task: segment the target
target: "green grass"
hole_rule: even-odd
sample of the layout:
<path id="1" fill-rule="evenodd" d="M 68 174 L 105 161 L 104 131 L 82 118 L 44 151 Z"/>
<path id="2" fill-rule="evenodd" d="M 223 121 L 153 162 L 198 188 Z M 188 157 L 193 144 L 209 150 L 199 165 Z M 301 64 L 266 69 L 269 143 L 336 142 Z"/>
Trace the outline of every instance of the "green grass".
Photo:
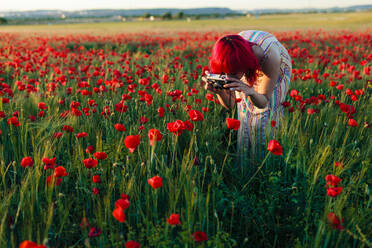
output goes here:
<path id="1" fill-rule="evenodd" d="M 0 27 L 0 31 L 5 32 L 38 32 L 55 34 L 62 33 L 84 33 L 94 35 L 102 34 L 125 33 L 130 33 L 146 31 L 157 32 L 192 31 L 238 31 L 250 29 L 255 29 L 273 31 L 300 30 L 315 29 L 345 29 L 349 30 L 372 29 L 372 16 L 371 12 L 354 12 L 356 13 L 298 14 L 272 15 L 263 15 L 258 18 L 254 16 L 248 18 L 246 17 L 226 19 L 193 20 L 189 23 L 184 20 L 162 21 L 144 21 L 120 23 L 99 23 L 77 24 L 32 25 L 8 26 L 4 26 Z"/>
<path id="2" fill-rule="evenodd" d="M 200 85 L 200 69 L 196 69 L 198 64 L 206 65 L 215 37 L 193 32 L 183 35 L 191 39 L 145 36 L 141 33 L 131 36 L 110 36 L 103 39 L 76 35 L 49 39 L 19 36 L 3 36 L 0 77 L 14 90 L 14 96 L 8 104 L 0 102 L 0 111 L 6 112 L 6 118 L 0 120 L 0 206 L 0 247 L 18 247 L 22 241 L 29 240 L 52 247 L 123 247 L 128 240 L 138 241 L 142 247 L 333 247 L 370 247 L 372 242 L 371 206 L 372 200 L 370 195 L 372 146 L 370 141 L 372 128 L 364 128 L 364 121 L 372 122 L 372 102 L 371 89 L 365 86 L 370 76 L 362 74 L 362 80 L 348 80 L 352 73 L 331 63 L 338 59 L 348 58 L 355 71 L 360 71 L 372 61 L 363 66 L 359 63 L 371 52 L 369 33 L 352 33 L 343 31 L 302 33 L 295 37 L 286 32 L 278 33 L 293 56 L 295 69 L 308 69 L 311 76 L 318 69 L 322 84 L 316 83 L 313 78 L 292 80 L 290 87 L 306 99 L 323 94 L 329 100 L 306 106 L 304 112 L 299 111 L 299 102 L 287 97 L 296 110 L 292 114 L 286 109 L 279 129 L 265 140 L 276 139 L 283 145 L 283 155 L 277 156 L 266 152 L 264 160 L 242 166 L 236 165 L 236 131 L 227 129 L 225 117 L 236 117 L 236 112 L 228 113 L 220 106 L 205 99 L 205 92 Z M 24 76 L 41 82 L 40 93 L 47 93 L 46 84 L 59 80 L 53 67 L 58 66 L 67 77 L 70 66 L 76 69 L 75 77 L 56 89 L 56 96 L 34 93 L 30 95 L 17 89 L 16 81 L 28 82 Z M 178 138 L 167 130 L 167 123 L 190 118 L 185 110 L 186 104 L 200 111 L 202 106 L 211 109 L 204 113 L 204 122 L 195 122 L 193 131 L 184 131 Z M 119 70 L 125 86 L 114 91 L 84 96 L 76 92 L 77 85 L 85 75 L 91 92 L 100 78 L 108 83 L 115 80 L 114 70 Z M 126 103 L 129 107 L 126 113 L 115 112 L 114 107 L 126 92 L 130 75 L 140 90 L 145 90 L 153 96 L 153 105 L 141 101 L 136 91 Z M 46 178 L 54 172 L 43 168 L 42 157 L 55 157 L 58 165 L 64 166 L 69 174 L 59 186 L 46 186 Z M 95 99 L 98 111 L 88 116 L 62 118 L 58 115 L 69 108 L 72 101 L 79 101 L 86 108 L 88 99 Z M 123 141 L 126 136 L 140 133 L 138 129 L 140 116 L 146 116 L 150 119 L 141 135 L 141 143 L 134 153 L 129 153 Z M 115 203 L 122 192 L 130 196 L 130 207 L 125 210 L 127 220 L 120 224 L 112 215 Z M 99 162 L 96 168 L 86 169 L 81 161 L 93 155 L 85 152 L 87 145 L 94 145 L 96 151 L 106 151 L 108 158 Z M 334 199 L 326 195 L 325 178 L 328 173 L 341 177 L 342 193 Z M 354 105 L 357 111 L 354 117 L 359 127 L 348 127 L 348 119 L 331 98 Z M 345 231 L 333 230 L 328 224 L 327 215 L 331 211 L 344 220 Z M 330 79 L 321 78 L 325 71 L 335 78 L 340 71 L 346 73 L 345 77 L 335 80 L 346 85 L 342 91 L 329 86 Z M 163 139 L 152 148 L 148 143 L 147 130 L 157 128 L 164 134 Z M 91 226 L 101 228 L 102 234 L 98 237 L 88 237 L 89 229 L 79 226 L 85 216 Z M 40 100 L 48 106 L 45 117 L 31 123 L 27 118 L 30 114 L 37 115 Z M 151 76 L 151 83 L 158 83 L 162 91 L 161 95 L 139 83 L 139 79 Z M 345 93 L 346 88 L 364 90 L 365 94 L 354 103 Z M 154 191 L 146 181 L 155 175 L 163 177 L 163 187 Z M 189 236 L 198 230 L 206 232 L 209 240 L 198 245 Z M 166 219 L 172 213 L 180 213 L 181 225 L 173 227 L 167 224 Z M 187 102 L 173 100 L 165 93 L 176 89 L 181 90 Z M 7 120 L 15 111 L 19 111 L 20 128 L 8 125 Z M 75 129 L 73 134 L 65 132 L 59 140 L 52 136 L 64 126 L 69 124 Z M 35 160 L 33 167 L 21 168 L 20 160 L 29 155 Z M 89 63 L 91 75 L 97 68 L 106 74 L 88 77 L 81 69 Z M 163 118 L 158 117 L 157 108 L 169 103 L 171 111 L 167 111 Z M 35 70 L 26 71 L 25 67 L 14 65 L 22 60 L 28 61 Z M 115 123 L 123 123 L 128 130 L 119 134 L 113 127 Z M 161 83 L 164 73 L 175 78 L 174 83 Z M 111 113 L 106 119 L 100 114 L 104 106 L 109 106 Z M 97 174 L 101 176 L 102 184 L 94 184 L 91 177 Z M 75 134 L 83 131 L 89 134 L 87 138 L 77 139 Z M 319 113 L 307 115 L 306 108 L 317 108 Z M 192 87 L 201 92 L 187 97 Z M 74 88 L 72 95 L 66 95 L 67 86 Z M 333 166 L 336 161 L 344 162 L 343 168 Z M 49 61 L 42 63 L 39 53 L 47 57 Z M 93 196 L 92 187 L 99 188 L 100 193 Z M 153 65 L 151 72 L 138 70 Z M 58 103 L 62 98 L 66 99 L 65 106 Z M 199 164 L 194 163 L 195 156 L 200 160 Z M 344 36 L 354 38 L 350 43 Z M 325 57 L 331 61 L 323 65 Z M 47 69 L 45 76 L 38 74 Z M 200 99 L 200 105 L 194 99 Z"/>

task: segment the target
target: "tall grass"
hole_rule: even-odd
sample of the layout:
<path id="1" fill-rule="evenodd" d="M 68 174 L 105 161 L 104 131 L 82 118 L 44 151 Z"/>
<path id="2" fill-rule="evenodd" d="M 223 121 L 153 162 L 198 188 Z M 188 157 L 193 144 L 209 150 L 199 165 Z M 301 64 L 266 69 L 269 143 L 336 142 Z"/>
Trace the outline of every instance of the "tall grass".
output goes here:
<path id="1" fill-rule="evenodd" d="M 160 46 L 143 45 L 130 53 L 129 73 L 138 85 L 137 89 L 146 90 L 137 80 L 151 75 L 151 83 L 157 82 L 162 90 L 160 95 L 149 89 L 154 99 L 152 106 L 140 101 L 136 93 L 131 94 L 133 98 L 127 102 L 129 107 L 126 113 L 115 112 L 114 106 L 127 91 L 125 83 L 123 88 L 86 97 L 76 93 L 78 79 L 67 80 L 66 87 L 57 88 L 56 95 L 47 98 L 35 92 L 29 96 L 25 91 L 18 91 L 15 82 L 23 80 L 24 75 L 40 80 L 42 89 L 47 82 L 53 81 L 52 70 L 42 79 L 37 72 L 27 72 L 23 69 L 16 70 L 2 62 L 4 82 L 10 85 L 15 93 L 9 104 L 0 104 L 0 110 L 8 115 L 0 121 L 0 181 L 0 247 L 17 247 L 24 239 L 54 247 L 123 247 L 127 240 L 136 240 L 143 247 L 371 247 L 371 203 L 370 192 L 372 147 L 370 143 L 371 131 L 363 126 L 364 121 L 371 123 L 372 100 L 369 88 L 364 88 L 365 94 L 354 103 L 342 92 L 329 86 L 329 79 L 318 85 L 313 79 L 291 81 L 291 89 L 297 89 L 305 99 L 322 93 L 329 99 L 331 95 L 342 102 L 354 105 L 357 110 L 354 119 L 359 123 L 358 127 L 348 127 L 346 116 L 332 100 L 311 107 L 319 109 L 319 113 L 309 115 L 296 109 L 292 114 L 286 109 L 279 128 L 266 139 L 278 139 L 285 153 L 279 157 L 266 152 L 264 160 L 241 167 L 236 162 L 236 131 L 226 129 L 225 118 L 236 116 L 236 112 L 229 113 L 220 106 L 205 99 L 205 93 L 200 86 L 200 70 L 195 69 L 197 64 L 207 65 L 208 53 L 204 52 L 214 44 L 213 37 L 204 42 L 175 40 Z M 87 51 L 101 51 L 107 56 L 103 61 L 97 54 L 91 55 L 91 67 L 103 67 L 107 73 L 103 80 L 112 80 L 108 69 L 124 72 L 119 55 L 128 51 L 128 45 L 119 42 L 103 49 L 93 39 L 82 53 L 72 46 L 68 47 L 67 53 L 87 56 Z M 169 122 L 189 119 L 185 106 L 179 99 L 174 102 L 165 93 L 180 88 L 190 108 L 200 110 L 201 106 L 209 107 L 209 112 L 204 112 L 204 121 L 194 123 L 194 131 L 185 131 L 178 137 L 169 132 L 166 127 Z M 46 180 L 53 170 L 44 171 L 43 157 L 56 157 L 56 164 L 64 166 L 69 175 L 58 185 L 47 186 Z M 58 115 L 68 108 L 71 101 L 79 101 L 84 107 L 88 98 L 96 100 L 98 113 L 62 118 Z M 293 48 L 300 46 L 316 57 L 323 48 L 338 46 L 332 42 L 325 44 L 319 39 L 312 38 L 317 47 L 295 38 L 288 38 L 285 46 Z M 332 173 L 342 178 L 343 193 L 333 199 L 326 195 L 324 176 Z M 122 193 L 130 195 L 130 207 L 125 210 L 127 220 L 120 224 L 112 215 L 115 202 Z M 85 169 L 82 160 L 93 156 L 85 152 L 87 145 L 94 145 L 96 151 L 105 151 L 109 158 L 99 161 L 97 168 Z M 152 65 L 154 74 L 167 74 L 175 79 L 174 83 L 163 84 L 148 72 L 136 76 L 137 65 Z M 338 72 L 336 67 L 329 66 L 325 68 L 300 57 L 294 59 L 295 68 L 318 69 L 332 73 Z M 329 211 L 344 219 L 345 231 L 333 230 L 326 221 Z M 132 154 L 124 145 L 124 137 L 141 133 L 141 143 Z M 159 128 L 164 138 L 154 146 L 149 145 L 147 131 L 152 128 Z M 41 100 L 47 104 L 46 117 L 30 122 L 27 117 L 38 112 L 37 105 Z M 363 74 L 363 79 L 348 83 L 346 77 L 338 81 L 353 90 L 363 88 L 368 76 Z M 208 241 L 198 244 L 189 237 L 198 229 L 208 234 Z M 99 237 L 89 237 L 89 229 L 80 224 L 86 216 L 90 226 L 103 230 Z M 163 187 L 154 190 L 146 181 L 156 175 L 163 177 Z M 19 110 L 20 127 L 9 126 L 6 119 Z M 181 225 L 171 226 L 165 220 L 173 213 L 180 214 Z M 73 126 L 74 133 L 63 132 L 63 136 L 57 140 L 52 136 L 65 125 Z M 195 72 L 199 72 L 198 79 L 190 78 L 186 85 L 180 78 L 183 72 Z M 158 117 L 157 108 L 169 103 L 174 112 L 167 111 L 163 118 Z M 20 163 L 25 156 L 32 156 L 34 163 L 33 167 L 21 168 Z M 138 131 L 140 115 L 150 118 L 143 131 Z M 68 63 L 74 59 L 68 56 L 67 62 L 60 58 L 50 56 L 48 63 Z M 115 130 L 114 123 L 123 123 L 128 130 L 122 133 Z M 90 92 L 100 76 L 87 78 Z M 111 113 L 106 119 L 100 114 L 104 106 L 110 106 Z M 63 50 L 67 45 L 59 46 L 58 39 L 49 41 L 57 49 Z M 201 92 L 195 95 L 185 96 L 192 86 Z M 92 183 L 92 175 L 100 175 L 102 184 Z M 174 68 L 176 55 L 180 57 L 183 67 Z M 83 131 L 89 134 L 86 138 L 77 139 L 75 134 Z M 64 92 L 68 86 L 73 87 L 73 94 L 68 96 Z M 79 71 L 83 67 L 79 63 L 72 63 L 79 70 L 77 76 L 85 76 Z M 346 48 L 351 50 L 359 44 L 345 43 Z M 333 166 L 336 161 L 343 162 L 343 168 Z M 67 100 L 64 106 L 57 103 L 62 97 Z M 104 65 L 105 60 L 116 61 L 113 65 Z M 288 96 L 292 106 L 298 106 L 297 102 Z M 356 70 L 362 70 L 362 65 L 355 61 Z M 93 187 L 100 189 L 97 195 L 92 194 Z M 61 38 L 67 44 L 72 37 Z M 371 53 L 371 47 L 365 47 L 365 53 Z M 0 61 L 10 61 L 2 55 Z M 149 58 L 142 57 L 151 50 Z M 14 46 L 25 44 L 14 41 Z M 196 98 L 201 100 L 201 104 L 195 103 Z M 191 51 L 192 57 L 184 58 Z M 361 53 L 356 59 L 363 60 Z M 341 33 L 330 37 L 341 37 Z M 111 54 L 113 48 L 118 54 Z M 49 68 L 47 63 L 41 69 Z M 194 62 L 199 54 L 199 62 Z"/>

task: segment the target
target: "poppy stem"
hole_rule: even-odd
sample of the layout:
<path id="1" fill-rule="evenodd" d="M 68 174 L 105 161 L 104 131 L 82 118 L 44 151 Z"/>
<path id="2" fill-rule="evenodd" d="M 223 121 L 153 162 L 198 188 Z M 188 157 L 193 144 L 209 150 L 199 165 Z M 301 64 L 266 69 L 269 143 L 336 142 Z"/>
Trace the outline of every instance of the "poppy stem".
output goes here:
<path id="1" fill-rule="evenodd" d="M 267 159 L 268 158 L 270 153 L 267 153 L 266 157 L 264 159 L 261 164 L 258 168 L 254 174 L 243 187 L 240 192 L 241 193 L 245 188 L 252 180 L 257 174 L 261 169 L 265 163 Z"/>

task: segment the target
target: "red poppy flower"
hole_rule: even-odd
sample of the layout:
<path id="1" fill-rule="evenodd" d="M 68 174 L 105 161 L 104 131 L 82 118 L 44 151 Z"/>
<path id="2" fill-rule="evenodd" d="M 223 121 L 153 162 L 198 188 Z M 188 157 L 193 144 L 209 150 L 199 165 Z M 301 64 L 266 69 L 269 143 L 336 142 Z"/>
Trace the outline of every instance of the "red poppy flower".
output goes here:
<path id="1" fill-rule="evenodd" d="M 59 166 L 57 167 L 56 167 L 54 171 L 54 175 L 55 177 L 59 177 L 68 176 L 68 174 L 63 166 Z"/>
<path id="2" fill-rule="evenodd" d="M 315 112 L 316 114 L 316 110 L 312 108 L 308 108 L 307 110 L 307 114 L 310 115 L 314 114 Z"/>
<path id="3" fill-rule="evenodd" d="M 337 186 L 342 179 L 334 175 L 330 175 L 332 174 L 328 175 L 325 178 L 325 179 L 327 182 L 327 184 L 325 185 Z"/>
<path id="4" fill-rule="evenodd" d="M 275 127 L 276 125 L 276 121 L 272 120 L 271 123 L 271 127 Z"/>
<path id="5" fill-rule="evenodd" d="M 76 136 L 79 140 L 79 138 L 87 137 L 88 135 L 88 133 L 84 132 L 80 132 L 82 133 L 77 133 Z"/>
<path id="6" fill-rule="evenodd" d="M 162 185 L 162 178 L 158 176 L 155 176 L 149 179 L 148 180 L 148 184 L 149 184 L 155 189 L 162 187 L 163 183 Z"/>
<path id="7" fill-rule="evenodd" d="M 93 152 L 95 148 L 94 147 L 93 145 L 89 145 L 86 149 L 85 152 L 89 154 Z"/>
<path id="8" fill-rule="evenodd" d="M 339 195 L 342 191 L 343 188 L 341 187 L 331 187 L 333 188 L 328 188 L 327 191 L 327 195 L 331 197 L 335 197 Z"/>
<path id="9" fill-rule="evenodd" d="M 337 215 L 332 212 L 329 212 L 327 216 L 328 222 L 333 229 L 344 230 L 344 226 L 342 225 L 343 221 L 343 220 L 338 217 L 337 216 Z"/>
<path id="10" fill-rule="evenodd" d="M 12 116 L 14 117 L 8 118 L 8 124 L 11 125 L 15 126 L 17 127 L 21 125 L 17 118 L 18 117 Z"/>
<path id="11" fill-rule="evenodd" d="M 150 142 L 150 146 L 153 146 L 154 144 L 154 142 L 160 141 L 162 139 L 162 135 L 159 130 L 155 129 L 150 129 L 148 133 L 148 135 Z"/>
<path id="12" fill-rule="evenodd" d="M 114 125 L 114 127 L 117 131 L 121 132 L 126 131 L 126 129 L 124 125 L 119 123 L 118 123 Z"/>
<path id="13" fill-rule="evenodd" d="M 157 111 L 159 116 L 159 117 L 163 117 L 165 112 L 164 108 L 163 107 L 159 107 Z"/>
<path id="14" fill-rule="evenodd" d="M 281 155 L 283 154 L 283 150 L 280 144 L 277 140 L 270 140 L 268 144 L 267 150 L 271 152 L 275 155 Z"/>
<path id="15" fill-rule="evenodd" d="M 350 99 L 353 101 L 357 101 L 358 99 L 357 95 L 351 95 Z"/>
<path id="16" fill-rule="evenodd" d="M 205 96 L 208 101 L 213 101 L 214 99 L 214 95 L 209 93 L 208 92 Z"/>
<path id="17" fill-rule="evenodd" d="M 293 89 L 292 91 L 291 89 L 290 96 L 292 98 L 293 98 L 297 96 L 299 92 L 298 91 Z"/>
<path id="18" fill-rule="evenodd" d="M 101 180 L 99 175 L 94 175 L 92 178 L 93 183 L 101 183 Z"/>
<path id="19" fill-rule="evenodd" d="M 194 127 L 194 125 L 188 120 L 187 120 L 183 122 L 184 128 L 185 130 L 192 131 Z"/>
<path id="20" fill-rule="evenodd" d="M 173 225 L 181 224 L 179 218 L 179 214 L 176 214 L 172 213 L 168 219 L 167 217 L 167 221 L 170 225 L 174 226 Z"/>
<path id="21" fill-rule="evenodd" d="M 127 198 L 123 199 L 125 198 L 122 198 L 118 199 L 115 203 L 115 207 L 118 208 L 127 209 L 130 205 L 129 199 Z"/>
<path id="22" fill-rule="evenodd" d="M 126 248 L 140 248 L 140 244 L 139 243 L 132 240 L 129 241 L 125 243 Z"/>
<path id="23" fill-rule="evenodd" d="M 56 138 L 61 138 L 63 134 L 64 133 L 58 132 L 56 132 L 53 134 L 53 138 L 58 139 Z"/>
<path id="24" fill-rule="evenodd" d="M 126 218 L 125 216 L 124 209 L 123 209 L 119 207 L 120 208 L 115 208 L 112 213 L 113 217 L 118 220 L 118 221 L 122 223 L 124 222 Z"/>
<path id="25" fill-rule="evenodd" d="M 22 242 L 19 246 L 19 248 L 47 248 L 47 246 L 43 245 L 39 245 L 34 242 L 26 240 Z"/>
<path id="26" fill-rule="evenodd" d="M 349 119 L 348 121 L 348 125 L 354 127 L 358 126 L 358 123 L 353 119 Z"/>
<path id="27" fill-rule="evenodd" d="M 55 177 L 54 175 L 51 175 L 47 177 L 46 182 L 48 186 L 52 186 L 51 185 L 54 180 L 56 186 L 59 186 L 62 181 L 62 178 Z"/>
<path id="28" fill-rule="evenodd" d="M 32 167 L 33 165 L 33 161 L 32 157 L 26 157 L 22 158 L 21 162 L 21 166 L 24 168 L 28 167 Z"/>
<path id="29" fill-rule="evenodd" d="M 344 166 L 343 162 L 334 162 L 334 166 L 336 167 L 340 167 L 343 168 Z"/>
<path id="30" fill-rule="evenodd" d="M 67 125 L 64 125 L 62 129 L 64 131 L 69 132 L 73 132 L 74 130 L 71 126 Z"/>
<path id="31" fill-rule="evenodd" d="M 174 122 L 167 123 L 167 129 L 175 135 L 177 136 L 181 136 L 180 135 L 185 128 L 185 127 L 184 123 L 180 120 L 177 120 Z"/>
<path id="32" fill-rule="evenodd" d="M 205 232 L 199 231 L 194 232 L 192 235 L 191 233 L 191 237 L 194 241 L 199 242 L 206 241 L 208 240 L 207 235 Z"/>
<path id="33" fill-rule="evenodd" d="M 98 237 L 102 232 L 102 230 L 98 228 L 92 227 L 91 226 L 88 236 L 91 237 Z"/>
<path id="34" fill-rule="evenodd" d="M 140 135 L 129 135 L 131 136 L 127 136 L 124 141 L 125 146 L 128 148 L 130 153 L 133 153 L 134 151 L 140 143 Z"/>
<path id="35" fill-rule="evenodd" d="M 83 162 L 86 168 L 92 168 L 97 166 L 98 162 L 98 161 L 92 158 L 87 158 L 89 159 L 84 159 Z"/>
<path id="36" fill-rule="evenodd" d="M 126 112 L 128 108 L 128 106 L 123 104 L 124 103 L 120 102 L 116 104 L 115 105 L 115 111 L 122 113 Z"/>
<path id="37" fill-rule="evenodd" d="M 41 109 L 45 110 L 46 109 L 48 108 L 44 102 L 39 102 L 38 104 L 38 108 Z"/>
<path id="38" fill-rule="evenodd" d="M 34 122 L 36 119 L 37 118 L 33 115 L 29 115 L 29 117 L 28 117 L 31 122 Z"/>
<path id="39" fill-rule="evenodd" d="M 45 164 L 44 169 L 45 170 L 50 169 L 54 169 L 55 165 L 56 165 L 55 163 L 56 157 L 54 157 L 51 159 L 44 157 L 43 159 L 42 157 L 42 162 Z"/>
<path id="40" fill-rule="evenodd" d="M 238 120 L 231 118 L 226 118 L 226 122 L 227 126 L 229 129 L 238 130 L 240 127 L 240 120 Z"/>
<path id="41" fill-rule="evenodd" d="M 38 117 L 40 117 L 40 118 L 45 116 L 45 112 L 41 110 L 40 112 L 39 110 Z"/>
<path id="42" fill-rule="evenodd" d="M 192 121 L 200 121 L 204 120 L 203 115 L 200 111 L 196 110 L 190 110 L 188 113 L 189 116 Z"/>
<path id="43" fill-rule="evenodd" d="M 94 155 L 95 158 L 99 160 L 103 160 L 107 158 L 107 154 L 104 152 L 95 152 Z"/>
<path id="44" fill-rule="evenodd" d="M 92 193 L 95 195 L 99 194 L 99 189 L 95 187 L 92 189 Z"/>

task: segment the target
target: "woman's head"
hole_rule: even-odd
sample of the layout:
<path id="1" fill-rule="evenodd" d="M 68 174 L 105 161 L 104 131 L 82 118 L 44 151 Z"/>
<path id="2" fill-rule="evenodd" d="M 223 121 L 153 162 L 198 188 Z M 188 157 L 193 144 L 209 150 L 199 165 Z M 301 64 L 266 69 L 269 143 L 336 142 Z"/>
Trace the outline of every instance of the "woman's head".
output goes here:
<path id="1" fill-rule="evenodd" d="M 210 68 L 212 73 L 216 73 L 220 74 L 222 73 L 240 75 L 244 74 L 248 82 L 252 85 L 256 81 L 258 74 L 258 70 L 260 69 L 258 61 L 252 49 L 252 45 L 255 44 L 247 41 L 240 35 L 227 35 L 218 39 L 214 46 L 212 51 L 212 55 L 210 61 Z"/>

